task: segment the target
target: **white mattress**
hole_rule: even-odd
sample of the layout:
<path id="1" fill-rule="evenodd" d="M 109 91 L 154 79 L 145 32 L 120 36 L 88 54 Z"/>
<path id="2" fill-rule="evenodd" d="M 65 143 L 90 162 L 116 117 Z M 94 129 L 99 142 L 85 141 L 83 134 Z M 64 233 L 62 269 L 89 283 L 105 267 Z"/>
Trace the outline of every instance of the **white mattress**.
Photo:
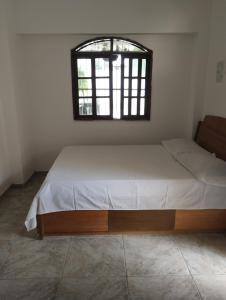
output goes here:
<path id="1" fill-rule="evenodd" d="M 29 231 L 36 227 L 36 215 L 41 214 L 60 211 L 79 210 L 132 210 L 165 209 L 197 209 L 226 208 L 226 188 L 217 187 L 206 185 L 198 180 L 172 157 L 161 145 L 137 146 L 73 146 L 64 148 L 56 160 L 48 174 L 42 186 L 34 199 L 26 219 L 25 225 Z"/>

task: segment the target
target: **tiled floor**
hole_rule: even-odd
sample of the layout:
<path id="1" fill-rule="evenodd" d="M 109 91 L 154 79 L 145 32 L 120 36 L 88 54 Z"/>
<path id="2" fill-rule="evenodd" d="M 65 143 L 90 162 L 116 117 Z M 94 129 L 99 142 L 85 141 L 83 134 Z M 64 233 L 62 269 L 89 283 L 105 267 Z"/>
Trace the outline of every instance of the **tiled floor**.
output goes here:
<path id="1" fill-rule="evenodd" d="M 23 224 L 30 203 L 45 176 L 37 173 L 23 188 L 10 188 L 0 199 L 0 300 L 23 299 L 56 299 L 60 300 L 74 299 L 78 300 L 95 299 L 155 299 L 173 300 L 206 299 L 215 300 L 226 299 L 226 235 L 218 234 L 170 235 L 149 235 L 85 236 L 54 238 L 46 238 L 42 241 L 38 240 L 35 232 L 26 233 Z"/>

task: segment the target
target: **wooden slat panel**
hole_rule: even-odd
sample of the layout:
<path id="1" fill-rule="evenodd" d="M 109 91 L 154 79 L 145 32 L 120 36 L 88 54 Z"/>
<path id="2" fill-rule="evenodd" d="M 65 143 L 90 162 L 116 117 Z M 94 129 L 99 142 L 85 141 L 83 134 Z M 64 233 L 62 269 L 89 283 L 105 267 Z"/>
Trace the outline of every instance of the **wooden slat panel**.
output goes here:
<path id="1" fill-rule="evenodd" d="M 60 235 L 86 233 L 111 233 L 126 232 L 141 233 L 153 231 L 181 231 L 185 232 L 216 231 L 226 231 L 226 210 L 217 210 L 156 210 L 134 211 L 71 211 L 51 213 L 38 216 L 39 228 L 39 233 L 42 238 L 45 235 Z"/>
<path id="2" fill-rule="evenodd" d="M 175 225 L 175 230 L 188 230 L 186 231 L 193 230 L 208 230 L 212 231 L 217 230 L 226 230 L 226 210 L 222 210 L 218 209 L 220 210 L 177 210 L 176 212 Z"/>
<path id="3" fill-rule="evenodd" d="M 226 118 L 221 117 L 217 116 L 213 116 L 207 115 L 204 120 L 205 125 L 207 126 L 216 132 L 223 137 L 225 137 L 226 139 Z"/>
<path id="4" fill-rule="evenodd" d="M 108 211 L 66 211 L 64 212 L 58 212 L 41 215 L 41 219 L 44 223 L 44 234 L 69 234 L 85 232 L 108 232 Z"/>
<path id="5" fill-rule="evenodd" d="M 44 226 L 45 224 L 43 219 L 43 215 L 37 215 L 37 231 L 41 239 L 43 239 L 44 235 L 45 235 Z"/>
<path id="6" fill-rule="evenodd" d="M 202 147 L 212 153 L 215 153 L 217 157 L 221 159 L 226 160 L 226 137 L 224 137 L 220 135 L 205 125 L 205 123 L 201 123 L 199 130 L 199 133 L 197 137 L 197 143 Z"/>
<path id="7" fill-rule="evenodd" d="M 217 157 L 221 159 L 226 160 L 226 118 L 224 118 L 213 116 L 206 116 L 203 122 L 200 122 L 196 136 L 196 140 L 199 145 L 208 151 L 212 153 L 215 153 Z"/>
<path id="8" fill-rule="evenodd" d="M 175 212 L 174 210 L 152 210 L 154 211 L 148 210 L 144 210 L 140 211 L 109 211 L 109 232 L 122 232 L 137 231 L 141 231 L 166 230 L 171 230 L 174 228 Z"/>

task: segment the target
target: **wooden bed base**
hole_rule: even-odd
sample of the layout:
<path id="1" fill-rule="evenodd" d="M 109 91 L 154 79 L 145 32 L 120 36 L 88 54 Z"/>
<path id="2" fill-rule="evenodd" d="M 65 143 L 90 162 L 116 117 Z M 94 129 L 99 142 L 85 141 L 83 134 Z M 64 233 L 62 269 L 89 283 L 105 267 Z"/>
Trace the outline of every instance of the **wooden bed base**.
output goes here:
<path id="1" fill-rule="evenodd" d="M 154 210 L 128 211 L 70 211 L 50 213 L 37 216 L 38 218 L 38 224 L 39 234 L 42 239 L 46 235 L 72 235 L 77 234 L 124 233 L 141 233 L 157 231 L 182 232 L 226 231 L 226 210 Z"/>
<path id="2" fill-rule="evenodd" d="M 226 209 L 210 210 L 166 210 L 116 211 L 70 211 L 50 213 L 37 216 L 38 222 L 38 228 L 41 239 L 45 235 L 68 235 L 83 233 L 105 233 L 140 232 L 163 231 L 180 232 L 203 231 L 226 231 Z M 226 161 L 226 118 L 214 116 L 206 116 L 203 122 L 200 122 L 198 128 L 195 139 L 197 143 L 205 149 L 215 154 L 218 157 Z"/>

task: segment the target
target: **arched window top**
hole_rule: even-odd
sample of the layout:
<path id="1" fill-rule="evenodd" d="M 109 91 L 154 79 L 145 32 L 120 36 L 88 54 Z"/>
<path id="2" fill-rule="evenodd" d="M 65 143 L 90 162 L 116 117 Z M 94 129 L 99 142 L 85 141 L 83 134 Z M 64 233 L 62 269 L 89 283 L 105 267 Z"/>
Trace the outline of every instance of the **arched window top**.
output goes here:
<path id="1" fill-rule="evenodd" d="M 134 41 L 126 39 L 113 37 L 104 37 L 102 38 L 96 38 L 85 42 L 73 49 L 73 51 L 80 52 L 114 52 L 118 53 L 122 52 L 126 53 L 127 52 L 133 52 L 146 53 L 152 51 L 140 44 Z"/>
<path id="2" fill-rule="evenodd" d="M 151 97 L 152 51 L 137 42 L 117 37 L 107 37 L 101 37 L 86 41 L 71 50 L 72 85 L 73 101 L 74 119 L 79 120 L 150 120 Z"/>

